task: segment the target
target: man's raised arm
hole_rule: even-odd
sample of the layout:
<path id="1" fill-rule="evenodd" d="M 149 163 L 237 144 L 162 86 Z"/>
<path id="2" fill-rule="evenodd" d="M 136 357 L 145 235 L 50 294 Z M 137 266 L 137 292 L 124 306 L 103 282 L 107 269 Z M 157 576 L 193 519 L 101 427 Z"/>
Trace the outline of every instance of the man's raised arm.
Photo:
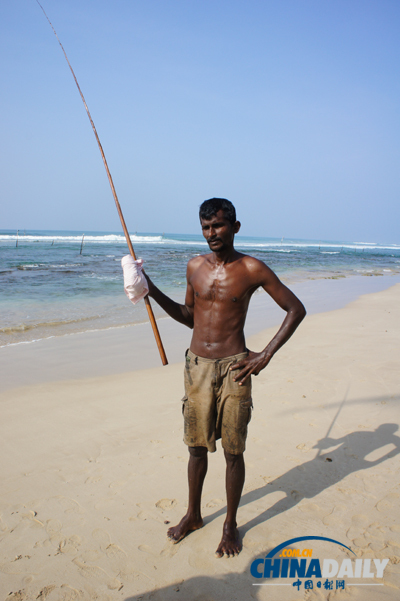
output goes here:
<path id="1" fill-rule="evenodd" d="M 258 353 L 250 351 L 247 358 L 232 366 L 232 369 L 236 369 L 240 370 L 233 380 L 243 383 L 251 374 L 258 375 L 262 369 L 266 367 L 274 355 L 290 338 L 306 315 L 306 311 L 300 300 L 283 284 L 272 270 L 267 267 L 264 263 L 257 261 L 256 267 L 252 266 L 252 275 L 256 280 L 272 298 L 287 314 L 278 331 L 262 352 Z"/>
<path id="2" fill-rule="evenodd" d="M 189 282 L 189 278 L 191 270 L 189 261 L 187 269 L 187 287 L 185 300 L 185 304 L 183 305 L 176 302 L 163 293 L 151 280 L 147 274 L 145 274 L 149 288 L 149 296 L 155 300 L 164 310 L 167 314 L 177 321 L 192 329 L 193 327 L 193 317 L 194 295 L 192 286 Z"/>

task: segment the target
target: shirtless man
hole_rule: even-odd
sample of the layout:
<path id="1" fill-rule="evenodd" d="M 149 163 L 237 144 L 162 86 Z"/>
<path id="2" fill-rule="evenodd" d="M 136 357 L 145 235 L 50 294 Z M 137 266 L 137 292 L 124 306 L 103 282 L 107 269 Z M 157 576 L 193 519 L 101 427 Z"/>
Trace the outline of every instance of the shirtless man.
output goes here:
<path id="1" fill-rule="evenodd" d="M 147 276 L 150 295 L 172 318 L 194 330 L 185 363 L 185 395 L 183 403 L 184 425 L 184 441 L 189 447 L 188 482 L 189 488 L 189 500 L 187 513 L 178 524 L 168 530 L 168 537 L 176 544 L 190 532 L 202 527 L 201 506 L 202 487 L 207 470 L 208 452 L 216 451 L 215 440 L 221 437 L 226 461 L 227 513 L 221 541 L 216 551 L 217 557 L 237 555 L 241 549 L 237 527 L 236 516 L 245 477 L 244 452 L 247 427 L 251 414 L 251 375 L 257 376 L 268 364 L 273 356 L 291 336 L 305 316 L 305 309 L 299 300 L 263 262 L 234 250 L 234 237 L 241 229 L 233 206 L 228 200 L 215 198 L 203 202 L 200 208 L 200 220 L 203 234 L 212 253 L 192 258 L 187 265 L 187 288 L 184 306 L 175 302 L 160 291 Z M 251 295 L 261 286 L 287 314 L 278 332 L 261 353 L 246 349 L 244 326 Z"/>

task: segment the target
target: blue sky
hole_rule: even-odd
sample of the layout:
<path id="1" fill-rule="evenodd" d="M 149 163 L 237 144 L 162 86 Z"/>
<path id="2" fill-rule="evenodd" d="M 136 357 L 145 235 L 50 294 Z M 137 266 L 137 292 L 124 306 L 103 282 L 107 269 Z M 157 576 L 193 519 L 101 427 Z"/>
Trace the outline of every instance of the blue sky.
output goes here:
<path id="1" fill-rule="evenodd" d="M 141 232 L 199 233 L 197 207 L 206 197 L 223 196 L 235 202 L 244 235 L 400 243 L 400 103 L 400 3 L 396 0 L 247 0 L 112 0 L 43 0 L 43 5 L 64 46 L 84 94 L 102 142 L 129 230 Z M 57 40 L 35 0 L 15 0 L 0 4 L 1 146 L 2 181 L 1 185 L 0 228 L 29 229 L 120 230 L 120 224 L 98 148 L 83 105 Z"/>

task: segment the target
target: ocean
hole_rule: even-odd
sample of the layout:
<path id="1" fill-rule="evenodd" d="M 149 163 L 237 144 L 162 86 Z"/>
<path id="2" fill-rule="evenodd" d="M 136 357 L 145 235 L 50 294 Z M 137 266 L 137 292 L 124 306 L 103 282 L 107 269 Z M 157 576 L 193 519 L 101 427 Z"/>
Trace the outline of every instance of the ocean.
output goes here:
<path id="1" fill-rule="evenodd" d="M 27 231 L 13 232 L 3 229 L 0 233 L 0 346 L 32 342 L 36 340 L 86 331 L 122 327 L 147 321 L 147 312 L 143 302 L 133 306 L 124 294 L 121 259 L 129 251 L 123 234 L 112 232 L 85 232 L 82 246 L 83 232 L 63 231 Z M 274 270 L 286 285 L 308 280 L 348 278 L 358 276 L 387 276 L 400 274 L 400 245 L 390 244 L 386 245 L 360 241 L 352 242 L 263 238 L 236 236 L 235 247 L 263 261 Z M 184 300 L 186 264 L 191 257 L 208 252 L 208 247 L 201 235 L 136 233 L 130 237 L 137 256 L 143 259 L 145 268 L 152 279 L 165 293 L 177 300 Z M 152 303 L 156 317 L 163 315 L 162 310 Z"/>

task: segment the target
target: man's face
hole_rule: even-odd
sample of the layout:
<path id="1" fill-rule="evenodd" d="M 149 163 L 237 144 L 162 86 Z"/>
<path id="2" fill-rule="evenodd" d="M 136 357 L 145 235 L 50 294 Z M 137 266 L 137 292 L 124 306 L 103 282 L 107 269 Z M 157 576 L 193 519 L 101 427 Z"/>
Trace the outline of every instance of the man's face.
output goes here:
<path id="1" fill-rule="evenodd" d="M 239 222 L 235 222 L 235 224 L 231 224 L 225 217 L 222 208 L 216 214 L 209 219 L 201 219 L 202 233 L 208 244 L 211 251 L 215 252 L 219 252 L 233 246 L 234 235 L 239 231 L 240 226 Z"/>

